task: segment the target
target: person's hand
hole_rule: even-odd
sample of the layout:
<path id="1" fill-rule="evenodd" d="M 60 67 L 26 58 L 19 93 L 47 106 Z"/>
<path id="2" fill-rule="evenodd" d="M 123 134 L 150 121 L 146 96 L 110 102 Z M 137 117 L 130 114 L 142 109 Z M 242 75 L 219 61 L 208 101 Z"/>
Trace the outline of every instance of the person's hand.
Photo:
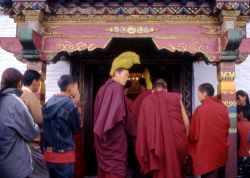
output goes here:
<path id="1" fill-rule="evenodd" d="M 75 94 L 70 96 L 70 98 L 74 101 L 77 106 L 80 104 L 80 93 L 79 92 L 75 93 Z"/>
<path id="2" fill-rule="evenodd" d="M 66 93 L 68 93 L 68 94 L 72 100 L 73 99 L 74 99 L 78 97 L 77 95 L 79 95 L 78 85 L 76 84 L 72 84 L 68 86 Z"/>
<path id="3" fill-rule="evenodd" d="M 80 103 L 80 93 L 78 91 L 75 95 L 75 96 L 74 100 L 77 105 Z"/>

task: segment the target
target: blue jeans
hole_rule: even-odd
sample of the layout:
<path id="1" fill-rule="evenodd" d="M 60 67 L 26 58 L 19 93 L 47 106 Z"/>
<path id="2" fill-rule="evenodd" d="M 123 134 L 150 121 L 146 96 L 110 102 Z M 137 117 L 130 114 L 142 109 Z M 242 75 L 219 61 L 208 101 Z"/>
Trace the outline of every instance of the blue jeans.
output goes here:
<path id="1" fill-rule="evenodd" d="M 73 163 L 47 163 L 49 174 L 51 178 L 71 178 L 73 177 L 74 165 Z"/>

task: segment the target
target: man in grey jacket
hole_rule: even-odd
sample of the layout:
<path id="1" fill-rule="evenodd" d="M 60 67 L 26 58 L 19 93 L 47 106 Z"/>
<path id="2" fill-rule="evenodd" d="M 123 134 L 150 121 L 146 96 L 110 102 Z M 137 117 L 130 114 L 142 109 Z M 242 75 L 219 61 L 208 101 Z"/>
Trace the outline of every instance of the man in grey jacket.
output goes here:
<path id="1" fill-rule="evenodd" d="M 37 124 L 34 123 L 33 119 L 24 103 L 19 97 L 21 95 L 21 91 L 23 76 L 18 70 L 12 68 L 8 68 L 3 72 L 1 81 L 0 100 L 0 165 L 0 178 L 25 178 L 29 176 L 32 171 L 31 157 L 29 149 L 27 143 L 33 140 L 37 135 L 39 130 Z"/>

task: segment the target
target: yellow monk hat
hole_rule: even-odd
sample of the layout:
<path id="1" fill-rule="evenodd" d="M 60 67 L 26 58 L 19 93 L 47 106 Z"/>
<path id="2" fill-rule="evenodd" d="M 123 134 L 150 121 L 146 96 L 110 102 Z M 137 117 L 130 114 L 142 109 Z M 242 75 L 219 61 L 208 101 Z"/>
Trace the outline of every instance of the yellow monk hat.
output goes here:
<path id="1" fill-rule="evenodd" d="M 152 89 L 153 87 L 153 85 L 151 79 L 150 73 L 148 69 L 146 67 L 144 70 L 144 76 L 146 83 L 147 89 Z"/>
<path id="2" fill-rule="evenodd" d="M 132 64 L 140 64 L 140 59 L 139 55 L 134 52 L 128 51 L 122 53 L 114 59 L 112 65 L 110 72 L 110 76 L 113 76 L 114 72 L 118 69 L 120 68 L 129 69 L 134 65 Z"/>

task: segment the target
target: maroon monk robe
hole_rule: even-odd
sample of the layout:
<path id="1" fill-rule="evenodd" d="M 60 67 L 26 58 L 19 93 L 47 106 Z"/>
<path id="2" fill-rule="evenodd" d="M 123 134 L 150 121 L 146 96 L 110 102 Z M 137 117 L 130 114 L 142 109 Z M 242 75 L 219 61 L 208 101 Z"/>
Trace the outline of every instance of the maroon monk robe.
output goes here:
<path id="1" fill-rule="evenodd" d="M 98 178 L 124 178 L 124 176 L 120 176 L 108 173 L 104 171 L 99 168 L 98 171 Z"/>
<path id="2" fill-rule="evenodd" d="M 78 103 L 76 103 L 78 107 L 78 110 L 80 114 L 81 126 L 81 130 L 74 134 L 75 146 L 75 158 L 74 169 L 73 178 L 83 178 L 85 173 L 85 162 L 84 155 L 83 138 L 83 113 L 81 105 Z"/>
<path id="3" fill-rule="evenodd" d="M 132 109 L 133 101 L 133 100 L 126 96 L 125 95 L 125 100 L 127 105 L 131 112 Z"/>
<path id="4" fill-rule="evenodd" d="M 204 100 L 200 106 L 198 106 L 193 115 L 191 120 L 189 138 L 189 148 L 188 150 L 189 154 L 192 158 L 194 175 L 199 176 L 212 171 L 225 165 L 228 157 L 228 143 L 227 139 L 230 126 L 228 111 L 226 106 L 219 100 L 213 97 L 209 97 L 205 100 Z"/>
<path id="5" fill-rule="evenodd" d="M 181 106 L 180 102 L 181 98 L 180 94 L 174 93 L 169 93 L 165 91 L 154 91 L 151 95 L 147 96 L 143 101 L 140 109 L 137 132 L 136 149 L 136 154 L 142 170 L 145 173 L 150 173 L 155 178 L 179 178 L 183 177 L 182 169 L 184 164 L 187 148 L 187 140 L 185 125 L 182 117 Z"/>
<path id="6" fill-rule="evenodd" d="M 142 90 L 138 96 L 136 98 L 133 103 L 131 107 L 131 110 L 133 114 L 135 120 L 136 128 L 138 123 L 139 110 L 142 102 L 145 97 L 152 93 L 151 90 L 150 90 L 144 89 L 146 90 Z M 131 163 L 133 170 L 132 178 L 147 178 L 150 176 L 148 175 L 144 175 L 140 170 L 140 166 L 135 154 L 135 141 L 137 140 L 134 140 L 134 143 L 133 152 L 131 156 L 132 158 L 132 165 Z"/>
<path id="7" fill-rule="evenodd" d="M 152 91 L 150 90 L 143 90 L 136 98 L 133 103 L 131 109 L 131 110 L 134 115 L 134 117 L 136 125 L 137 126 L 138 119 L 140 107 L 142 102 L 145 97 L 152 93 Z"/>
<path id="8" fill-rule="evenodd" d="M 75 144 L 75 154 L 76 160 L 74 164 L 75 167 L 74 168 L 73 178 L 82 178 L 84 177 L 85 169 L 85 161 L 84 156 L 83 139 L 82 141 L 83 137 L 83 133 L 82 135 L 83 130 L 81 129 L 80 131 L 74 134 Z"/>
<path id="9" fill-rule="evenodd" d="M 122 177 L 126 177 L 127 159 L 127 137 L 126 133 L 135 136 L 136 132 L 135 124 L 133 119 L 129 117 L 128 111 L 128 107 L 126 106 L 123 86 L 118 83 L 112 79 L 109 79 L 99 90 L 96 97 L 94 111 L 94 130 L 95 140 L 96 154 L 98 163 L 98 167 L 108 175 L 110 174 L 115 175 Z"/>

